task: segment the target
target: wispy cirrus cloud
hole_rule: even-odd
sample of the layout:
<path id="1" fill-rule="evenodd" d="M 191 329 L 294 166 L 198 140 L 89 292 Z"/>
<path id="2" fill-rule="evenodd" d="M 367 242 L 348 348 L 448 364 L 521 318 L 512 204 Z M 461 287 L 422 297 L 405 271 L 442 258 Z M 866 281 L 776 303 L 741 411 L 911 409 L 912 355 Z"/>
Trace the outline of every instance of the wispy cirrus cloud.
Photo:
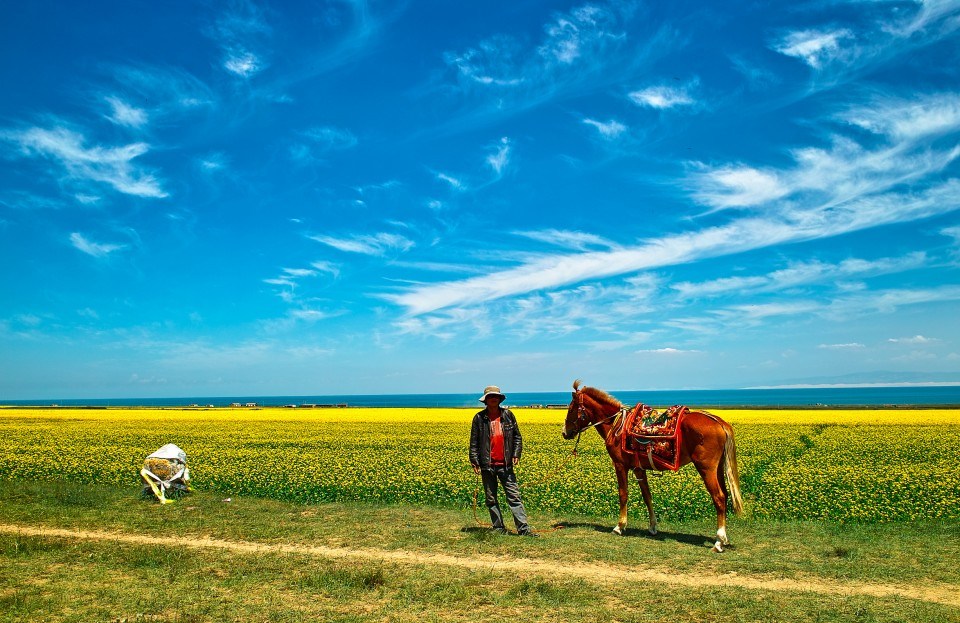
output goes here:
<path id="1" fill-rule="evenodd" d="M 586 232 L 551 229 L 531 231 L 513 231 L 512 234 L 552 245 L 579 250 L 585 250 L 591 247 L 617 248 L 618 245 L 600 236 Z"/>
<path id="2" fill-rule="evenodd" d="M 928 263 L 927 253 L 919 251 L 901 257 L 870 260 L 852 258 L 833 264 L 820 261 L 800 262 L 783 269 L 773 271 L 764 275 L 730 277 L 695 283 L 691 282 L 679 282 L 669 286 L 685 298 L 707 297 L 736 292 L 771 292 L 808 284 L 829 282 L 833 283 L 845 279 L 867 277 L 890 274 L 921 268 Z"/>
<path id="3" fill-rule="evenodd" d="M 158 179 L 146 169 L 137 165 L 133 160 L 149 152 L 149 145 L 141 142 L 115 147 L 87 146 L 86 136 L 64 126 L 50 128 L 35 127 L 24 130 L 0 132 L 0 138 L 19 145 L 21 157 L 39 157 L 51 160 L 62 166 L 68 177 L 77 180 L 86 180 L 107 184 L 119 192 L 142 197 L 161 198 L 168 196 Z"/>
<path id="4" fill-rule="evenodd" d="M 844 44 L 855 37 L 853 32 L 844 28 L 828 30 L 806 30 L 791 32 L 785 35 L 770 47 L 776 51 L 787 56 L 798 58 L 814 69 L 819 69 L 833 61 L 847 58 L 850 54 L 850 48 Z"/>
<path id="5" fill-rule="evenodd" d="M 117 125 L 134 128 L 139 128 L 145 125 L 148 121 L 148 115 L 145 110 L 132 106 L 118 97 L 110 96 L 105 99 L 111 108 L 111 114 L 106 118 Z"/>
<path id="6" fill-rule="evenodd" d="M 738 219 L 724 225 L 686 233 L 675 234 L 617 250 L 542 256 L 511 269 L 464 280 L 414 286 L 399 294 L 383 294 L 384 298 L 406 308 L 409 314 L 417 315 L 455 306 L 475 304 L 537 290 L 549 289 L 573 283 L 654 268 L 685 263 L 788 243 L 825 238 L 880 225 L 919 219 L 960 209 L 960 182 L 950 181 L 917 194 L 893 194 L 877 199 L 864 199 L 827 210 L 817 208 L 793 209 L 781 213 L 775 217 Z"/>
<path id="7" fill-rule="evenodd" d="M 104 258 L 117 251 L 124 249 L 128 245 L 105 243 L 98 243 L 91 240 L 80 233 L 75 232 L 70 234 L 69 240 L 73 247 L 82 252 L 97 258 Z"/>
<path id="8" fill-rule="evenodd" d="M 710 177 L 712 170 L 703 174 L 710 184 L 725 179 L 726 189 L 709 198 L 705 185 L 693 192 L 698 199 L 718 207 L 743 204 L 764 210 L 760 215 L 735 218 L 723 224 L 669 235 L 614 250 L 538 256 L 506 270 L 458 281 L 416 285 L 396 294 L 387 294 L 383 297 L 405 308 L 412 315 L 430 313 L 440 309 L 470 305 L 539 290 L 547 290 L 574 283 L 653 268 L 686 263 L 782 244 L 826 238 L 881 225 L 916 220 L 960 209 L 960 181 L 934 176 L 960 155 L 957 150 L 935 151 L 915 135 L 905 138 L 890 135 L 887 143 L 870 151 L 845 138 L 836 139 L 833 150 L 810 148 L 794 151 L 797 164 L 793 169 L 772 169 L 760 177 L 762 192 L 747 191 L 742 177 Z M 734 167 L 725 164 L 714 171 L 734 171 Z"/>
<path id="9" fill-rule="evenodd" d="M 788 194 L 791 190 L 779 177 L 776 171 L 762 171 L 748 165 L 737 165 L 717 168 L 710 170 L 701 176 L 698 181 L 698 188 L 694 195 L 700 202 L 718 209 L 757 205 L 778 199 Z"/>
<path id="10" fill-rule="evenodd" d="M 863 10 L 846 25 L 831 24 L 783 33 L 769 44 L 770 49 L 800 60 L 816 72 L 819 80 L 825 81 L 816 88 L 837 86 L 868 66 L 881 64 L 892 57 L 909 53 L 917 49 L 937 43 L 960 29 L 960 3 L 955 0 L 915 0 L 909 3 L 878 3 L 871 0 L 857 0 Z"/>
<path id="11" fill-rule="evenodd" d="M 912 337 L 900 338 L 892 338 L 888 339 L 888 342 L 896 344 L 904 344 L 913 346 L 930 344 L 940 341 L 933 338 L 929 338 L 922 335 L 917 335 Z"/>
<path id="12" fill-rule="evenodd" d="M 271 35 L 272 30 L 262 10 L 252 2 L 245 0 L 233 4 L 230 10 L 222 14 L 208 29 L 208 33 L 220 46 L 222 55 L 221 64 L 227 72 L 244 79 L 250 78 L 265 69 L 267 65 L 265 58 L 265 40 Z"/>
<path id="13" fill-rule="evenodd" d="M 305 139 L 294 142 L 290 147 L 290 154 L 293 160 L 303 163 L 309 163 L 318 162 L 332 152 L 348 150 L 357 146 L 359 140 L 349 129 L 333 126 L 315 126 L 299 133 L 300 138 Z"/>
<path id="14" fill-rule="evenodd" d="M 230 48 L 225 51 L 223 66 L 227 71 L 240 77 L 247 78 L 252 76 L 264 69 L 264 62 L 255 54 L 243 48 Z"/>
<path id="15" fill-rule="evenodd" d="M 818 345 L 818 349 L 839 351 L 850 350 L 859 350 L 865 348 L 865 344 L 854 342 L 849 343 L 822 344 Z"/>
<path id="16" fill-rule="evenodd" d="M 921 99 L 890 96 L 873 96 L 867 105 L 859 105 L 853 106 L 837 115 L 838 119 L 876 134 L 885 136 L 898 141 L 913 141 L 929 138 L 934 138 L 954 132 L 960 127 L 960 93 L 934 93 L 925 96 Z"/>
<path id="17" fill-rule="evenodd" d="M 481 123 L 501 116 L 515 114 L 550 101 L 610 87 L 663 53 L 671 45 L 669 29 L 643 33 L 633 21 L 638 3 L 614 1 L 589 3 L 566 12 L 553 14 L 544 24 L 542 38 L 535 42 L 503 33 L 489 37 L 465 49 L 447 52 L 442 56 L 455 83 L 441 86 L 442 91 L 453 91 L 470 96 L 468 109 L 455 123 Z M 617 64 L 617 72 L 608 71 L 611 64 Z"/>
<path id="18" fill-rule="evenodd" d="M 909 102 L 899 99 L 874 99 L 868 104 L 849 107 L 837 116 L 841 120 L 878 134 L 886 143 L 872 149 L 865 148 L 854 140 L 838 134 L 831 137 L 832 143 L 828 148 L 809 147 L 792 150 L 795 166 L 790 168 L 759 170 L 748 165 L 726 165 L 712 168 L 701 166 L 694 180 L 694 195 L 700 202 L 717 209 L 736 207 L 758 207 L 786 197 L 807 193 L 803 200 L 813 203 L 819 200 L 824 207 L 855 198 L 886 191 L 896 186 L 915 181 L 942 170 L 960 156 L 960 148 L 938 150 L 927 145 L 932 139 L 960 131 L 960 96 L 954 93 L 921 94 Z"/>
<path id="19" fill-rule="evenodd" d="M 278 296 L 286 302 L 291 303 L 297 300 L 296 291 L 302 280 L 315 277 L 324 273 L 335 279 L 339 277 L 340 267 L 333 263 L 326 261 L 316 261 L 311 263 L 309 268 L 283 268 L 277 277 L 263 279 L 263 282 L 280 288 L 277 292 Z"/>
<path id="20" fill-rule="evenodd" d="M 358 145 L 358 139 L 349 129 L 332 126 L 317 126 L 304 131 L 303 135 L 320 147 L 327 150 L 340 150 L 349 149 Z"/>
<path id="21" fill-rule="evenodd" d="M 486 164 L 499 176 L 502 175 L 510 160 L 512 150 L 509 138 L 503 137 L 493 148 L 492 153 L 488 154 L 485 160 Z"/>
<path id="22" fill-rule="evenodd" d="M 627 126 L 615 120 L 611 120 L 604 122 L 588 118 L 584 118 L 581 123 L 594 127 L 601 136 L 606 139 L 614 139 L 620 136 L 627 130 Z"/>
<path id="23" fill-rule="evenodd" d="M 126 96 L 123 100 L 134 99 L 139 102 L 138 109 L 143 110 L 151 118 L 159 118 L 175 116 L 216 107 L 219 99 L 213 90 L 205 83 L 192 74 L 180 68 L 144 65 L 126 65 L 108 68 L 113 80 L 119 84 Z M 108 94 L 104 98 L 119 97 L 114 94 Z"/>
<path id="24" fill-rule="evenodd" d="M 458 191 L 467 189 L 463 180 L 459 178 L 443 172 L 435 172 L 435 178 L 449 185 L 453 189 Z"/>
<path id="25" fill-rule="evenodd" d="M 367 235 L 361 234 L 341 238 L 323 235 L 309 235 L 308 238 L 347 253 L 354 253 L 366 255 L 381 256 L 391 251 L 407 251 L 415 245 L 413 241 L 401 235 L 385 232 Z"/>
<path id="26" fill-rule="evenodd" d="M 624 23 L 634 11 L 631 5 L 613 3 L 584 5 L 566 13 L 555 14 L 552 20 L 545 24 L 543 40 L 535 47 L 536 54 L 509 35 L 498 35 L 482 41 L 476 46 L 461 52 L 449 52 L 444 55 L 445 62 L 456 71 L 461 82 L 487 87 L 510 88 L 520 86 L 530 87 L 543 86 L 559 73 L 573 66 L 583 66 L 598 62 L 610 49 L 618 46 L 625 38 Z"/>
<path id="27" fill-rule="evenodd" d="M 628 94 L 629 99 L 637 105 L 661 110 L 693 105 L 697 102 L 691 94 L 691 86 L 678 87 L 666 85 L 655 85 L 634 91 Z"/>
<path id="28" fill-rule="evenodd" d="M 703 352 L 695 349 L 680 349 L 672 347 L 662 347 L 655 349 L 642 349 L 634 351 L 637 355 L 638 354 L 666 355 L 670 356 L 690 354 L 698 354 Z"/>

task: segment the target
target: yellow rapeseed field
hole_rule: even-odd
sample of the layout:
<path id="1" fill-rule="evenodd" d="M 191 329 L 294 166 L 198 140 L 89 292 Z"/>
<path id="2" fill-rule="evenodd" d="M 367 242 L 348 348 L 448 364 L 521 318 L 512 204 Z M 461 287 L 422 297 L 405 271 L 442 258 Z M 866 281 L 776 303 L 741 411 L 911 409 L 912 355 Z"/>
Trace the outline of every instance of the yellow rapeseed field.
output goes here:
<path id="1" fill-rule="evenodd" d="M 8 479 L 70 480 L 131 486 L 137 482 L 142 459 L 165 443 L 175 443 L 187 452 L 194 487 L 233 495 L 250 495 L 304 502 L 344 500 L 400 502 L 465 507 L 471 506 L 478 482 L 467 462 L 468 429 L 475 409 L 352 408 L 338 409 L 0 409 L 0 477 Z M 749 513 L 758 517 L 868 522 L 960 519 L 960 471 L 957 466 L 960 443 L 960 410 L 715 410 L 733 424 L 736 433 L 741 479 Z M 524 458 L 517 472 L 529 509 L 614 517 L 617 504 L 613 471 L 599 435 L 590 431 L 582 437 L 577 458 L 568 456 L 574 444 L 559 435 L 565 411 L 515 409 L 524 438 Z M 713 516 L 713 508 L 695 470 L 690 466 L 652 481 L 658 511 L 666 520 Z M 640 514 L 639 494 L 635 491 L 633 508 Z"/>

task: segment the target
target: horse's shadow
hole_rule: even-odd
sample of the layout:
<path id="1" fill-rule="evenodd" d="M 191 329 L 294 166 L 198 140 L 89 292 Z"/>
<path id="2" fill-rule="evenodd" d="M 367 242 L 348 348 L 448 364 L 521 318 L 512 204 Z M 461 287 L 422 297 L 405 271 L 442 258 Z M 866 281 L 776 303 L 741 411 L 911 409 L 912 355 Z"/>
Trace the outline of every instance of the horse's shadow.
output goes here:
<path id="1" fill-rule="evenodd" d="M 622 537 L 635 537 L 658 541 L 673 541 L 684 544 L 698 547 L 713 546 L 714 539 L 703 535 L 699 535 L 664 531 L 660 530 L 656 535 L 651 535 L 646 528 L 628 528 L 624 530 Z M 597 532 L 608 533 L 612 534 L 612 529 L 609 525 L 593 523 L 561 522 L 554 523 L 553 528 L 574 529 L 591 529 Z"/>

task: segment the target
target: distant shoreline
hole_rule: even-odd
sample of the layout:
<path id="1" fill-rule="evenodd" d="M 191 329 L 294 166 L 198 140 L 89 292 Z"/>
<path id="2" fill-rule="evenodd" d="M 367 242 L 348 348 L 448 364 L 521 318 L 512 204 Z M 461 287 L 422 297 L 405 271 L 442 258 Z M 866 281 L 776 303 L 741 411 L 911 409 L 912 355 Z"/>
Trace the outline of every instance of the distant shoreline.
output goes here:
<path id="1" fill-rule="evenodd" d="M 642 403 L 658 407 L 680 404 L 705 409 L 804 409 L 849 408 L 869 409 L 884 408 L 948 408 L 960 405 L 960 385 L 884 385 L 864 387 L 821 387 L 706 390 L 702 389 L 658 390 L 618 390 L 600 387 L 627 406 Z M 43 407 L 108 408 L 115 407 L 138 408 L 170 408 L 283 407 L 294 409 L 311 408 L 482 408 L 478 392 L 464 393 L 352 394 L 309 394 L 303 395 L 235 394 L 153 397 L 81 398 L 61 395 L 27 399 L 18 399 L 0 395 L 0 403 L 15 407 Z M 505 404 L 522 408 L 564 408 L 571 400 L 571 391 L 529 392 L 507 390 Z"/>

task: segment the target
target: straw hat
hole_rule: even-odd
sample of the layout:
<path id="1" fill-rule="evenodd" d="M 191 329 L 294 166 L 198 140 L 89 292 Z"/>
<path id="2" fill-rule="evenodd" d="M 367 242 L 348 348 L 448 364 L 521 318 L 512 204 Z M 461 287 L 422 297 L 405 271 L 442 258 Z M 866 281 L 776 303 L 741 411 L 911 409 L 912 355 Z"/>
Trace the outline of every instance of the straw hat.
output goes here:
<path id="1" fill-rule="evenodd" d="M 493 395 L 500 396 L 501 400 L 503 400 L 507 397 L 501 393 L 499 386 L 487 386 L 484 390 L 483 396 L 479 400 L 484 403 L 487 397 Z"/>

